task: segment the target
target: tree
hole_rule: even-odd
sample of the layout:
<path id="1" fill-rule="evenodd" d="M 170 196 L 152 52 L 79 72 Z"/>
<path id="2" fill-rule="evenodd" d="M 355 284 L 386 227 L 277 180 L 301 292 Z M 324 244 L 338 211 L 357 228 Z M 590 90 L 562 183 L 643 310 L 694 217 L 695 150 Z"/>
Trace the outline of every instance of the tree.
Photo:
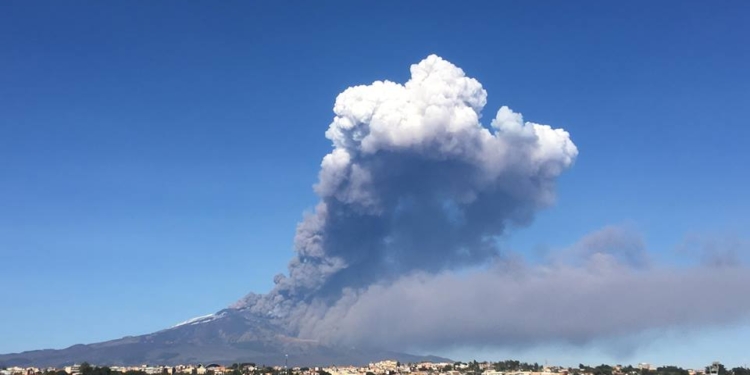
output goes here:
<path id="1" fill-rule="evenodd" d="M 724 365 L 719 363 L 718 366 L 719 366 L 718 375 L 728 375 L 728 372 Z M 705 368 L 706 374 L 710 374 L 711 372 L 711 367 L 713 366 L 708 366 Z"/>
<path id="2" fill-rule="evenodd" d="M 603 364 L 594 368 L 593 371 L 594 375 L 612 375 L 613 369 L 610 365 Z"/>
<path id="3" fill-rule="evenodd" d="M 84 361 L 85 362 L 81 363 L 79 370 L 81 374 L 82 375 L 92 375 L 94 369 L 93 368 L 89 363 Z"/>
<path id="4" fill-rule="evenodd" d="M 494 364 L 493 367 L 496 371 L 517 371 L 522 368 L 521 367 L 521 363 L 519 361 L 513 360 L 504 360 L 506 361 L 501 361 Z"/>
<path id="5" fill-rule="evenodd" d="M 688 371 L 682 368 L 675 366 L 664 366 L 656 369 L 656 374 L 659 375 L 688 375 L 689 373 Z"/>

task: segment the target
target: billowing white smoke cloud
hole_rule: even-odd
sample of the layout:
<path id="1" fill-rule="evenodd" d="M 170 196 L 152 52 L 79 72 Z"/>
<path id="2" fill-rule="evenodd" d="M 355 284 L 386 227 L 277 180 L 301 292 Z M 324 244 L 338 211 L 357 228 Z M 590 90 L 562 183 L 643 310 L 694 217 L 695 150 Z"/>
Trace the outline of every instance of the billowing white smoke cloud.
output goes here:
<path id="1" fill-rule="evenodd" d="M 488 129 L 480 123 L 481 112 L 486 102 L 487 93 L 476 79 L 467 77 L 461 69 L 433 54 L 411 68 L 411 79 L 403 85 L 387 81 L 349 88 L 339 95 L 334 106 L 335 117 L 325 135 L 333 142 L 333 151 L 324 157 L 315 190 L 321 199 L 320 204 L 298 226 L 295 240 L 296 256 L 290 263 L 288 276 L 277 276 L 275 289 L 266 296 L 250 295 L 235 306 L 280 319 L 293 319 L 296 310 L 315 301 L 331 304 L 340 296 L 344 288 L 359 288 L 416 271 L 433 272 L 486 262 L 498 255 L 494 239 L 510 224 L 527 224 L 535 211 L 553 203 L 555 179 L 574 162 L 578 152 L 565 130 L 523 121 L 522 115 L 502 106 Z"/>
<path id="2" fill-rule="evenodd" d="M 411 67 L 411 79 L 403 85 L 387 81 L 349 88 L 339 95 L 334 106 L 335 117 L 325 135 L 333 142 L 333 151 L 324 157 L 315 190 L 321 203 L 299 223 L 295 239 L 296 256 L 290 262 L 288 276 L 277 275 L 275 288 L 266 295 L 249 294 L 233 307 L 271 320 L 291 334 L 341 344 L 431 348 L 461 345 L 533 344 L 550 340 L 581 342 L 651 329 L 725 323 L 747 317 L 750 306 L 748 298 L 737 298 L 750 292 L 750 274 L 743 267 L 712 274 L 702 269 L 660 269 L 652 266 L 641 236 L 619 227 L 608 227 L 553 256 L 547 264 L 531 266 L 499 256 L 495 238 L 509 225 L 527 225 L 536 211 L 553 203 L 556 178 L 574 162 L 578 152 L 566 131 L 525 121 L 520 114 L 502 106 L 487 128 L 480 121 L 487 94 L 480 83 L 449 62 L 433 55 Z M 450 270 L 485 264 L 485 270 L 459 276 Z"/>

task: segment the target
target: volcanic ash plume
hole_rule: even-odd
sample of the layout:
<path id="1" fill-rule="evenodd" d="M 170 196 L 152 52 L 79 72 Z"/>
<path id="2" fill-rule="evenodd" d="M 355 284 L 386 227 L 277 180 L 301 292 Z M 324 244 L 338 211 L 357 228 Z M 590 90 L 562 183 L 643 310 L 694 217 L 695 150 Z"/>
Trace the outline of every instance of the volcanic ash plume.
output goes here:
<path id="1" fill-rule="evenodd" d="M 480 121 L 487 94 L 478 81 L 465 75 L 463 70 L 433 54 L 411 68 L 411 77 L 405 84 L 383 81 L 348 88 L 337 97 L 334 108 L 335 116 L 325 135 L 333 144 L 333 151 L 323 158 L 318 182 L 314 187 L 321 201 L 298 225 L 295 240 L 296 256 L 290 261 L 288 276 L 277 275 L 275 288 L 267 295 L 249 295 L 233 306 L 282 321 L 298 331 L 301 317 L 329 308 L 342 298 L 351 298 L 351 292 L 417 272 L 431 273 L 485 263 L 497 256 L 496 239 L 508 225 L 526 225 L 537 210 L 553 203 L 556 178 L 575 161 L 578 151 L 565 130 L 524 121 L 521 115 L 505 107 L 501 107 L 487 128 Z"/>

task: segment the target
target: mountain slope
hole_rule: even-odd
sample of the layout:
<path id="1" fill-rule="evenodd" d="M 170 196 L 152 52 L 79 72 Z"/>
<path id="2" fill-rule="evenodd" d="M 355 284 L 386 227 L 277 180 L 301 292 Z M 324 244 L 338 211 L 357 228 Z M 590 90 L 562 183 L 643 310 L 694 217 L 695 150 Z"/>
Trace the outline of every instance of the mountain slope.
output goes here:
<path id="1" fill-rule="evenodd" d="M 146 335 L 125 337 L 120 339 L 85 345 L 76 345 L 62 350 L 42 350 L 0 355 L 0 366 L 58 366 L 87 361 L 91 363 L 105 365 L 124 365 L 196 363 L 214 363 L 252 362 L 269 365 L 284 365 L 287 354 L 289 366 L 345 364 L 358 365 L 384 359 L 393 359 L 405 362 L 414 362 L 426 360 L 448 361 L 438 357 L 427 357 L 384 351 L 376 351 L 328 346 L 313 340 L 305 340 L 285 335 L 282 330 L 266 319 L 234 309 L 227 309 L 208 316 L 196 318 L 167 329 Z"/>

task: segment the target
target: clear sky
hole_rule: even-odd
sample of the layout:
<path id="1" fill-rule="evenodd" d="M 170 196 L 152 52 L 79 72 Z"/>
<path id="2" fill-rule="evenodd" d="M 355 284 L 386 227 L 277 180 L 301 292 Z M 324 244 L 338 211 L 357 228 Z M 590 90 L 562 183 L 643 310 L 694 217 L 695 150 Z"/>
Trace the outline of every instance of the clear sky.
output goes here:
<path id="1" fill-rule="evenodd" d="M 489 91 L 486 119 L 503 104 L 525 114 L 529 120 L 567 129 L 581 152 L 574 167 L 560 178 L 557 205 L 541 213 L 531 225 L 508 233 L 505 244 L 533 256 L 537 248 L 568 246 L 587 233 L 610 224 L 627 224 L 641 232 L 660 263 L 678 265 L 686 261 L 678 249 L 688 236 L 750 237 L 748 110 L 750 106 L 750 3 L 745 1 L 519 2 L 258 2 L 41 2 L 9 1 L 0 7 L 0 353 L 67 346 L 150 332 L 221 309 L 250 291 L 267 292 L 291 256 L 295 224 L 317 201 L 312 189 L 322 158 L 332 147 L 323 134 L 332 118 L 335 96 L 349 86 L 385 79 L 402 82 L 409 78 L 408 67 L 434 52 L 461 67 Z M 750 328 L 693 331 L 690 342 L 680 336 L 659 339 L 625 360 L 695 364 L 695 351 L 739 366 L 750 359 L 740 348 L 747 347 Z M 484 354 L 575 363 L 612 359 L 612 353 L 554 347 L 532 351 L 491 351 Z"/>

